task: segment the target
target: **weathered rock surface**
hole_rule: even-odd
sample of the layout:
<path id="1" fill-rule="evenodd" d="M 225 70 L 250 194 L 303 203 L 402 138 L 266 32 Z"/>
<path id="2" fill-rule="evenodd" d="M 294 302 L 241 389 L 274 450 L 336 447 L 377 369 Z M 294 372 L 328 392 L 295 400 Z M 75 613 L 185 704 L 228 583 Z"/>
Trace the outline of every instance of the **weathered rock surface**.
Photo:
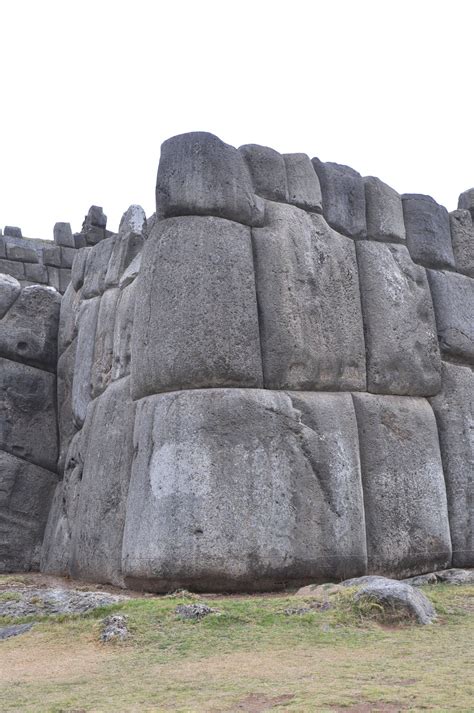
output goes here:
<path id="1" fill-rule="evenodd" d="M 36 615 L 83 614 L 94 609 L 126 601 L 128 597 L 121 595 L 115 595 L 103 592 L 84 591 L 71 589 L 51 589 L 20 588 L 13 590 L 20 596 L 20 600 L 8 600 L 0 602 L 0 615 L 15 618 Z"/>
<path id="2" fill-rule="evenodd" d="M 57 354 L 57 336 L 61 297 L 55 290 L 49 287 L 34 285 L 23 288 L 4 315 L 0 323 L 0 355 L 9 359 L 23 362 L 50 371 L 55 371 Z M 10 286 L 7 291 L 9 301 L 12 295 Z"/>
<path id="3" fill-rule="evenodd" d="M 55 375 L 11 360 L 0 358 L 0 448 L 16 456 L 27 460 L 55 472 L 58 453 L 57 440 Z"/>
<path id="4" fill-rule="evenodd" d="M 437 421 L 446 486 L 453 553 L 453 565 L 457 567 L 474 567 L 474 390 L 474 374 L 471 368 L 443 363 L 441 392 L 433 398 L 431 402 Z"/>
<path id="5" fill-rule="evenodd" d="M 132 341 L 132 394 L 135 399 L 154 393 L 179 389 L 224 386 L 257 387 L 263 385 L 254 272 L 250 232 L 248 228 L 237 223 L 213 217 L 182 217 L 160 222 L 146 243 L 136 291 L 136 305 Z"/>
<path id="6" fill-rule="evenodd" d="M 129 636 L 126 617 L 121 615 L 111 615 L 102 620 L 103 627 L 100 638 L 102 642 L 107 642 L 113 640 L 125 640 Z"/>
<path id="7" fill-rule="evenodd" d="M 401 196 L 392 188 L 376 177 L 364 177 L 366 208 L 367 230 L 367 239 L 389 242 L 405 242 L 406 236 Z"/>
<path id="8" fill-rule="evenodd" d="M 91 373 L 91 381 L 92 397 L 94 398 L 102 393 L 110 382 L 112 377 L 113 347 L 114 334 L 117 303 L 120 293 L 119 288 L 113 288 L 106 291 L 101 298 L 95 335 L 94 353 L 93 362 Z"/>
<path id="9" fill-rule="evenodd" d="M 79 427 L 83 424 L 86 414 L 86 409 L 92 398 L 92 389 L 91 382 L 94 359 L 95 339 L 100 302 L 101 298 L 97 297 L 82 303 L 78 317 L 77 353 L 80 354 L 80 359 L 77 359 L 74 373 L 72 395 L 72 407 L 75 424 Z"/>
<path id="10" fill-rule="evenodd" d="M 132 331 L 135 311 L 136 287 L 136 283 L 132 282 L 121 290 L 117 305 L 113 341 L 112 381 L 121 378 L 130 374 L 131 348 Z"/>
<path id="11" fill-rule="evenodd" d="M 77 431 L 77 428 L 74 421 L 72 405 L 72 395 L 74 374 L 76 361 L 77 341 L 73 341 L 67 348 L 59 358 L 57 366 L 57 399 L 58 421 L 59 447 L 58 472 L 62 474 L 71 440 Z"/>
<path id="12" fill-rule="evenodd" d="M 162 217 L 170 217 L 186 215 L 207 215 L 220 217 L 250 225 L 262 225 L 264 218 L 264 205 L 262 199 L 255 195 L 249 171 L 242 155 L 237 149 L 224 143 L 214 135 L 204 132 L 194 132 L 173 137 L 162 143 L 156 190 L 157 213 Z"/>
<path id="13" fill-rule="evenodd" d="M 331 230 L 320 215 L 310 216 L 297 208 L 268 202 L 266 207 L 267 225 L 263 228 L 253 230 L 256 278 L 259 309 L 262 352 L 265 386 L 274 389 L 338 390 L 365 389 L 365 353 L 356 256 L 353 242 Z"/>
<path id="14" fill-rule="evenodd" d="M 93 246 L 87 256 L 87 260 L 84 271 L 84 281 L 82 291 L 82 299 L 88 299 L 100 295 L 105 291 L 105 281 L 109 262 L 117 237 L 110 237 Z"/>
<path id="15" fill-rule="evenodd" d="M 4 451 L 0 450 L 0 572 L 23 571 L 38 568 L 43 535 L 57 479 L 56 474 Z"/>
<path id="16" fill-rule="evenodd" d="M 252 180 L 255 193 L 267 200 L 288 202 L 288 189 L 285 163 L 282 155 L 276 151 L 267 147 L 254 144 L 240 146 L 239 151 L 242 155 L 248 167 Z"/>
<path id="17" fill-rule="evenodd" d="M 86 271 L 88 265 L 89 257 L 92 247 L 85 247 L 78 251 L 73 262 L 71 273 L 71 283 L 75 291 L 80 289 L 83 285 Z"/>
<path id="18" fill-rule="evenodd" d="M 457 271 L 463 273 L 474 279 L 474 226 L 471 214 L 468 210 L 456 210 L 450 213 L 450 221 L 452 245 Z"/>
<path id="19" fill-rule="evenodd" d="M 449 215 L 446 209 L 429 196 L 417 194 L 403 194 L 402 199 L 408 249 L 413 260 L 426 267 L 437 268 L 454 268 L 455 264 L 451 241 Z"/>
<path id="20" fill-rule="evenodd" d="M 127 584 L 159 591 L 170 591 L 179 586 L 194 590 L 259 589 L 283 587 L 289 581 L 305 581 L 365 572 L 365 542 L 360 481 L 353 415 L 344 396 L 315 395 L 314 402 L 306 399 L 304 419 L 285 393 L 246 389 L 209 389 L 159 395 L 141 400 L 138 405 L 134 436 L 136 454 L 129 491 L 123 547 L 123 570 Z M 328 434 L 327 412 L 334 408 L 331 421 L 344 436 L 339 447 L 336 436 L 327 444 L 320 445 L 324 434 Z M 346 460 L 333 451 L 338 447 L 345 449 Z M 333 477 L 326 475 L 329 463 Z"/>
<path id="21" fill-rule="evenodd" d="M 460 194 L 458 201 L 458 209 L 462 209 L 469 210 L 474 221 L 474 188 L 472 188 Z"/>
<path id="22" fill-rule="evenodd" d="M 377 393 L 423 396 L 433 395 L 439 391 L 441 383 L 441 359 L 438 345 L 435 319 L 428 282 L 424 268 L 413 263 L 405 246 L 364 241 L 358 241 L 356 245 L 360 282 L 367 360 L 367 387 L 370 392 Z"/>
<path id="23" fill-rule="evenodd" d="M 426 399 L 397 396 L 379 396 L 367 394 L 353 394 L 358 423 L 365 508 L 369 572 L 404 577 L 451 566 L 451 544 L 445 487 L 435 417 Z"/>
<path id="24" fill-rule="evenodd" d="M 15 625 L 4 627 L 0 627 L 0 640 L 3 640 L 26 633 L 34 626 L 33 622 L 30 623 Z"/>
<path id="25" fill-rule="evenodd" d="M 4 274 L 0 274 L 0 319 L 4 319 L 3 318 L 18 297 L 21 291 L 21 285 L 14 277 Z"/>
<path id="26" fill-rule="evenodd" d="M 70 571 L 73 576 L 92 581 L 122 584 L 121 571 L 122 538 L 133 453 L 133 442 L 134 406 L 130 398 L 129 379 L 124 379 L 109 386 L 104 394 L 95 401 L 88 434 L 88 442 L 84 460 L 79 498 L 72 528 L 72 553 Z"/>
<path id="27" fill-rule="evenodd" d="M 145 240 L 146 218 L 145 213 L 141 207 L 133 204 L 123 215 L 121 220 L 118 237 L 115 240 L 108 266 L 105 281 L 105 287 L 117 286 L 124 272 L 137 255 L 141 252 Z"/>
<path id="28" fill-rule="evenodd" d="M 470 584 L 474 583 L 474 569 L 449 568 L 451 569 L 438 571 L 410 578 L 404 581 L 413 586 L 423 586 L 429 584 L 446 583 L 456 585 Z"/>
<path id="29" fill-rule="evenodd" d="M 75 248 L 75 244 L 70 224 L 66 222 L 57 222 L 54 227 L 53 232 L 54 237 L 54 241 L 57 245 L 62 246 L 68 247 Z"/>
<path id="30" fill-rule="evenodd" d="M 288 189 L 288 202 L 302 209 L 312 212 L 322 213 L 322 200 L 321 189 L 318 177 L 308 156 L 302 153 L 293 153 L 291 154 L 283 154 L 283 158 L 285 163 Z"/>
<path id="31" fill-rule="evenodd" d="M 418 623 L 424 625 L 432 623 L 436 617 L 436 611 L 428 598 L 423 593 L 406 583 L 384 578 L 378 578 L 378 581 L 364 586 L 355 594 L 355 601 L 367 600 L 381 604 L 384 609 L 388 609 L 395 610 L 399 613 L 405 613 L 406 618 L 415 618 Z"/>
<path id="32" fill-rule="evenodd" d="M 442 352 L 455 360 L 469 364 L 474 365 L 474 279 L 451 272 L 428 270 L 428 275 L 436 318 L 438 336 Z"/>
<path id="33" fill-rule="evenodd" d="M 354 238 L 360 239 L 367 237 L 365 194 L 364 182 L 360 174 L 348 166 L 332 163 L 324 163 L 313 157 L 312 162 L 319 179 L 322 193 L 323 214 L 329 225 L 342 234 Z"/>

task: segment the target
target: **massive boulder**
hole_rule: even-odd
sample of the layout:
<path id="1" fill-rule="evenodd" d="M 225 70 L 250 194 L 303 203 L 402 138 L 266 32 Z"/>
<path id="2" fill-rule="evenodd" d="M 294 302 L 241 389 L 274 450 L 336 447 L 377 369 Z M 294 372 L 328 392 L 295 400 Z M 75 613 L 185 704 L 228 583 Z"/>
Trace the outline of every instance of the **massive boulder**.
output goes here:
<path id="1" fill-rule="evenodd" d="M 366 208 L 367 230 L 368 239 L 390 242 L 405 242 L 406 237 L 401 196 L 392 188 L 376 177 L 364 177 Z"/>
<path id="2" fill-rule="evenodd" d="M 474 366 L 474 279 L 463 275 L 445 271 L 428 270 L 428 276 L 431 289 L 436 318 L 438 336 L 442 352 L 449 357 Z"/>
<path id="3" fill-rule="evenodd" d="M 474 279 L 474 226 L 471 214 L 468 210 L 463 210 L 459 209 L 450 213 L 450 220 L 452 244 L 456 265 L 456 270 Z"/>
<path id="4" fill-rule="evenodd" d="M 455 262 L 451 242 L 449 215 L 446 209 L 429 196 L 417 194 L 403 194 L 402 199 L 408 249 L 413 260 L 426 267 L 433 268 L 454 268 Z"/>
<path id="5" fill-rule="evenodd" d="M 313 157 L 312 162 L 319 179 L 322 195 L 323 214 L 330 226 L 340 233 L 353 238 L 360 239 L 367 237 L 365 191 L 364 182 L 360 174 L 348 166 L 332 163 L 324 163 Z"/>

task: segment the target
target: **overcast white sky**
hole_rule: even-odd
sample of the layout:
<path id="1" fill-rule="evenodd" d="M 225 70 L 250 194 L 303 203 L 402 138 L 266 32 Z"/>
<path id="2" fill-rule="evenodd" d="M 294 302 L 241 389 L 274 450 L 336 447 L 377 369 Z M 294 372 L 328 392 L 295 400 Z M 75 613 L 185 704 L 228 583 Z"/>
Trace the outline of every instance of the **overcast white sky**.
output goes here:
<path id="1" fill-rule="evenodd" d="M 302 151 L 325 160 L 346 163 L 366 175 L 377 175 L 400 192 L 428 193 L 452 210 L 457 206 L 457 194 L 474 185 L 474 0 L 298 0 L 178 1 L 0 0 L 0 225 L 19 225 L 28 237 L 51 238 L 54 222 L 64 220 L 77 231 L 90 204 L 102 205 L 109 218 L 108 228 L 116 230 L 122 212 L 132 203 L 140 203 L 149 215 L 154 209 L 154 187 L 161 143 L 169 136 L 191 130 L 209 130 L 230 144 L 261 143 L 283 152 Z"/>

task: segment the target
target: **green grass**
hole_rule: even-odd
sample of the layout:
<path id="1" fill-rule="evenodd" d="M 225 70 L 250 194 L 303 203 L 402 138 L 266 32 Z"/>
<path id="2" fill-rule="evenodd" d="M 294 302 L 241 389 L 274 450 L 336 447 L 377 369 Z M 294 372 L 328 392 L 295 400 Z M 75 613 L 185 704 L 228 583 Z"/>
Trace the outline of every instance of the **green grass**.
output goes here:
<path id="1" fill-rule="evenodd" d="M 473 643 L 474 639 L 474 586 L 437 585 L 423 588 L 440 614 L 436 623 L 430 626 L 398 625 L 385 621 L 379 610 L 364 604 L 354 604 L 350 591 L 328 596 L 333 608 L 301 615 L 285 616 L 284 608 L 304 606 L 306 600 L 289 595 L 275 596 L 199 598 L 221 612 L 196 622 L 179 620 L 174 613 L 177 604 L 193 601 L 188 597 L 138 598 L 78 617 L 49 617 L 36 624 L 28 634 L 0 643 L 0 710 L 5 711 L 173 711 L 189 712 L 286 710 L 291 711 L 331 711 L 365 705 L 367 712 L 385 704 L 385 710 L 438 711 L 474 711 Z M 126 615 L 131 635 L 127 641 L 104 644 L 99 643 L 102 617 L 112 611 Z"/>

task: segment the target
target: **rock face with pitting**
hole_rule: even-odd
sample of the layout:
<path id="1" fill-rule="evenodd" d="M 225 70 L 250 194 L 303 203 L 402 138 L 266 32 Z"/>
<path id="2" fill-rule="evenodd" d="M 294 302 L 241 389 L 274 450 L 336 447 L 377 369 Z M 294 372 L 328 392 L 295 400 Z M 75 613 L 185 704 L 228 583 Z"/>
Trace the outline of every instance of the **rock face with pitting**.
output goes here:
<path id="1" fill-rule="evenodd" d="M 355 600 L 359 602 L 365 600 L 381 604 L 385 608 L 395 609 L 399 612 L 405 613 L 405 616 L 415 618 L 418 623 L 424 625 L 432 623 L 436 617 L 436 612 L 430 600 L 421 592 L 406 583 L 380 577 L 362 587 L 355 595 Z"/>
<path id="2" fill-rule="evenodd" d="M 364 178 L 351 168 L 251 144 L 237 149 L 208 134 L 201 132 L 174 137 L 163 144 L 156 186 L 157 210 L 148 220 L 140 205 L 126 209 L 116 235 L 107 230 L 103 209 L 92 205 L 81 232 L 72 234 L 68 224 L 55 224 L 55 245 L 5 234 L 0 243 L 0 301 L 0 568 L 41 571 L 154 590 L 260 590 L 378 574 L 402 578 L 432 572 L 437 582 L 446 567 L 472 565 L 473 382 L 472 191 L 465 192 L 452 215 L 427 196 L 402 196 L 375 177 Z M 57 286 L 64 297 L 49 287 L 27 286 L 33 280 Z"/>

